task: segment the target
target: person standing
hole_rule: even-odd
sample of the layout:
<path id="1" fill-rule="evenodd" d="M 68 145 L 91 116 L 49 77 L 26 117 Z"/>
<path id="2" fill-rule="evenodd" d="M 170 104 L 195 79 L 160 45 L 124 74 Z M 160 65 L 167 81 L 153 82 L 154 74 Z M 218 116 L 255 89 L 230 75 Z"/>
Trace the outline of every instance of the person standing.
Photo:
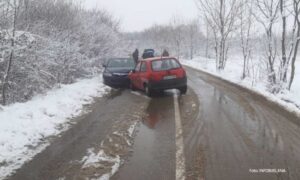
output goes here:
<path id="1" fill-rule="evenodd" d="M 139 52 L 138 49 L 135 49 L 135 50 L 132 55 L 133 58 L 136 64 L 138 63 L 139 56 Z"/>
<path id="2" fill-rule="evenodd" d="M 169 53 L 165 48 L 162 54 L 163 57 L 168 57 L 169 55 Z"/>

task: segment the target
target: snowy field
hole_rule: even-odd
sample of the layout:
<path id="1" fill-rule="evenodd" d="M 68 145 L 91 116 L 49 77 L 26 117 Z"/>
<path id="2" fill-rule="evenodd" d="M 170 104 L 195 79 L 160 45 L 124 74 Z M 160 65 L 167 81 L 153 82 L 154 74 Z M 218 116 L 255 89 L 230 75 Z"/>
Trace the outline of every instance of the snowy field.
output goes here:
<path id="1" fill-rule="evenodd" d="M 48 138 L 52 136 L 56 136 L 68 128 L 68 122 L 74 117 L 83 113 L 83 105 L 92 103 L 94 97 L 101 97 L 110 89 L 103 85 L 101 77 L 94 77 L 96 78 L 81 80 L 71 85 L 63 85 L 59 88 L 49 91 L 47 94 L 38 96 L 26 103 L 17 103 L 9 106 L 3 107 L 0 106 L 0 180 L 7 176 L 20 167 L 27 161 L 47 147 L 49 144 Z"/>
<path id="2" fill-rule="evenodd" d="M 200 57 L 195 58 L 191 60 L 181 60 L 182 64 L 204 71 L 240 85 L 247 88 L 264 95 L 270 100 L 277 103 L 281 105 L 290 111 L 295 112 L 300 116 L 300 82 L 299 84 L 300 78 L 300 60 L 296 64 L 296 72 L 294 82 L 292 86 L 291 91 L 284 91 L 280 93 L 275 95 L 267 91 L 267 81 L 265 77 L 264 70 L 260 68 L 260 61 L 258 60 L 255 62 L 250 62 L 250 69 L 252 76 L 248 77 L 243 80 L 241 78 L 242 76 L 243 62 L 240 57 L 236 56 L 229 59 L 227 63 L 224 71 L 217 71 L 215 64 L 215 59 L 211 59 Z"/>

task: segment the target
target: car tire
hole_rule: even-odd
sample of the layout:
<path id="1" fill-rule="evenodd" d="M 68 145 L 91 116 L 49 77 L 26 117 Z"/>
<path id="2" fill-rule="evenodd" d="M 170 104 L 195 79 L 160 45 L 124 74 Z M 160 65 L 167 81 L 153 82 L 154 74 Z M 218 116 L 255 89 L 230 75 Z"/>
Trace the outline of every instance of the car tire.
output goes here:
<path id="1" fill-rule="evenodd" d="M 182 94 L 186 94 L 187 90 L 187 86 L 185 86 L 180 88 L 179 89 L 180 93 Z"/>
<path id="2" fill-rule="evenodd" d="M 146 83 L 144 86 L 145 92 L 148 97 L 152 97 L 153 95 L 153 91 Z"/>

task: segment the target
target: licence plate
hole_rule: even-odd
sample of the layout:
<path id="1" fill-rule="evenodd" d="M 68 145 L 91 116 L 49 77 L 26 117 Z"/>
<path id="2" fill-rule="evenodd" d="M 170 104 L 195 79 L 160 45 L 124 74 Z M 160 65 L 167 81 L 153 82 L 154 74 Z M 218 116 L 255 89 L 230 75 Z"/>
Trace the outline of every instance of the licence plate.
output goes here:
<path id="1" fill-rule="evenodd" d="M 164 76 L 164 78 L 162 79 L 166 80 L 175 79 L 176 77 L 176 75 L 172 75 L 168 76 Z"/>

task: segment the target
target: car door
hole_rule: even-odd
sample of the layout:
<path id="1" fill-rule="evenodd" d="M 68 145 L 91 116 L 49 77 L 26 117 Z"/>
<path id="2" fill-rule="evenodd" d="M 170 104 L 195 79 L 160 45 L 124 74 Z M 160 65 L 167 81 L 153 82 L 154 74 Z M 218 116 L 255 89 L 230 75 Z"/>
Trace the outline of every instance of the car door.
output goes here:
<path id="1" fill-rule="evenodd" d="M 135 72 L 131 75 L 131 79 L 133 84 L 135 87 L 140 88 L 139 84 L 138 83 L 138 79 L 140 78 L 138 78 L 141 65 L 141 62 L 140 62 L 136 65 L 135 70 Z"/>
<path id="2" fill-rule="evenodd" d="M 144 62 L 141 62 L 140 69 L 138 76 L 137 82 L 139 87 L 141 88 L 139 89 L 144 89 L 144 82 L 148 81 L 147 80 L 147 64 L 144 60 Z"/>

